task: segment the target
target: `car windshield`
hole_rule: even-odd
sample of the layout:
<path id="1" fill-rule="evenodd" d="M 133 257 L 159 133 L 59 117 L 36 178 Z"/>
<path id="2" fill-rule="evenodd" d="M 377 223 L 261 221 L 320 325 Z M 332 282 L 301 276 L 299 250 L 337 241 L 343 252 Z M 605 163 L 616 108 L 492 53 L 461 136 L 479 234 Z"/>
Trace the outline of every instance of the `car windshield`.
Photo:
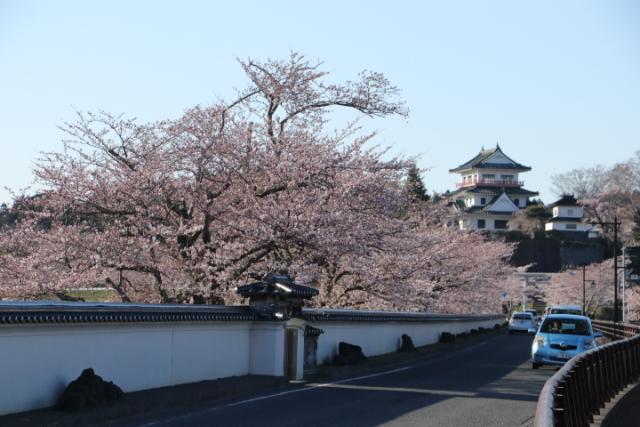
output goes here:
<path id="1" fill-rule="evenodd" d="M 589 327 L 587 321 L 580 319 L 572 319 L 557 318 L 553 319 L 546 319 L 539 331 L 543 333 L 556 334 L 585 335 L 590 335 Z"/>
<path id="2" fill-rule="evenodd" d="M 529 314 L 514 314 L 513 317 L 513 319 L 520 320 L 531 320 L 531 315 Z"/>

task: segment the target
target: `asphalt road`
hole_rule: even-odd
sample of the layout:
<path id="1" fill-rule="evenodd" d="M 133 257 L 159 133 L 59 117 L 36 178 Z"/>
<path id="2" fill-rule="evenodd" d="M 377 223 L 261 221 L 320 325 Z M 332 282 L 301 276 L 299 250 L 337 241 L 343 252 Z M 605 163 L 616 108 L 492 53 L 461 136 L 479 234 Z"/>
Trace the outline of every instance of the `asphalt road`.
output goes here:
<path id="1" fill-rule="evenodd" d="M 140 423 L 146 426 L 194 426 L 219 425 L 242 426 L 270 425 L 287 426 L 354 426 L 367 425 L 420 426 L 526 426 L 532 424 L 538 395 L 546 379 L 556 371 L 552 368 L 531 369 L 529 355 L 532 336 L 500 334 L 487 340 L 449 352 L 440 351 L 403 366 L 328 383 L 308 383 L 272 394 L 259 395 L 246 400 L 223 403 L 213 407 L 185 410 L 163 415 L 162 419 L 147 419 Z"/>

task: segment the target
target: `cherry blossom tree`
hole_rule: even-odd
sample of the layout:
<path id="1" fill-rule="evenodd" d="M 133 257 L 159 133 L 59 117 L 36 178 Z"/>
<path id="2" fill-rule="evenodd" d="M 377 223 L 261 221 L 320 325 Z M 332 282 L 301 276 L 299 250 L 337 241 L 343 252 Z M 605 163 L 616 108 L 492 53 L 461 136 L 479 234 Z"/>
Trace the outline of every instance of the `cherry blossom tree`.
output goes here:
<path id="1" fill-rule="evenodd" d="M 636 322 L 640 321 L 640 285 L 635 284 L 627 288 L 625 298 L 626 309 L 627 317 L 627 321 L 631 321 Z"/>
<path id="2" fill-rule="evenodd" d="M 559 197 L 566 194 L 571 194 L 580 199 L 596 198 L 606 186 L 608 181 L 609 169 L 601 165 L 591 167 L 574 169 L 564 173 L 556 174 L 551 176 L 552 190 Z"/>
<path id="3" fill-rule="evenodd" d="M 355 119 L 345 127 L 332 130 L 329 111 L 340 107 L 364 116 L 377 117 L 407 114 L 395 88 L 379 73 L 363 72 L 355 82 L 327 84 L 328 75 L 296 53 L 287 60 L 239 61 L 250 83 L 232 102 L 188 109 L 179 119 L 147 123 L 107 113 L 78 113 L 76 120 L 63 125 L 67 136 L 62 151 L 43 154 L 34 172 L 45 191 L 24 210 L 17 225 L 5 228 L 0 236 L 0 295 L 15 298 L 59 295 L 65 290 L 101 284 L 114 289 L 123 301 L 237 303 L 233 287 L 272 270 L 285 270 L 322 291 L 318 304 L 378 308 L 441 308 L 446 311 L 485 310 L 493 303 L 493 280 L 503 274 L 511 247 L 498 242 L 487 242 L 481 235 L 460 233 L 442 226 L 439 206 L 425 202 L 407 212 L 402 183 L 411 162 L 387 156 L 386 152 L 370 145 L 375 134 L 362 134 Z"/>
<path id="4" fill-rule="evenodd" d="M 629 159 L 609 167 L 599 165 L 594 167 L 575 169 L 565 173 L 552 176 L 552 182 L 555 194 L 572 194 L 577 197 L 585 208 L 585 220 L 598 224 L 607 239 L 612 240 L 612 227 L 609 223 L 613 222 L 615 215 L 621 221 L 620 236 L 621 240 L 627 242 L 632 238 L 633 217 L 636 208 L 640 203 L 640 151 L 636 151 Z"/>
<path id="5" fill-rule="evenodd" d="M 498 241 L 489 241 L 481 234 L 464 232 L 443 226 L 446 207 L 444 203 L 427 202 L 410 209 L 406 217 L 397 223 L 398 228 L 393 234 L 385 235 L 378 244 L 370 245 L 366 253 L 349 252 L 341 254 L 333 251 L 327 261 L 327 267 L 318 281 L 321 293 L 318 303 L 323 306 L 349 306 L 363 308 L 382 308 L 400 310 L 428 310 L 457 313 L 499 312 L 501 287 L 498 281 L 512 272 L 507 261 L 513 250 L 512 246 Z"/>
<path id="6" fill-rule="evenodd" d="M 599 263 L 590 264 L 585 267 L 585 311 L 592 315 L 602 306 L 611 304 L 613 301 L 613 260 L 609 259 Z M 548 304 L 574 304 L 582 306 L 583 296 L 583 283 L 582 268 L 573 268 L 560 273 L 551 274 L 552 278 L 550 283 L 545 290 L 545 298 Z"/>

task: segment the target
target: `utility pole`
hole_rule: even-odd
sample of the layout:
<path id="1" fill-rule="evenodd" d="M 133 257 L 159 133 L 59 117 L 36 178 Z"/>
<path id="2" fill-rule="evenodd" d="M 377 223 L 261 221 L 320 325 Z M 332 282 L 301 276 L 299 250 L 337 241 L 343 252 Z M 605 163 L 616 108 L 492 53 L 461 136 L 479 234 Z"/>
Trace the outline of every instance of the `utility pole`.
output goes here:
<path id="1" fill-rule="evenodd" d="M 623 323 L 626 322 L 627 316 L 626 312 L 627 310 L 625 295 L 626 293 L 626 246 L 623 246 L 622 251 L 622 267 L 623 272 L 622 277 L 622 319 Z"/>
<path id="2" fill-rule="evenodd" d="M 582 314 L 586 316 L 586 265 L 583 265 L 582 268 Z"/>
<path id="3" fill-rule="evenodd" d="M 613 246 L 614 263 L 614 320 L 613 318 L 614 323 L 619 322 L 618 309 L 618 269 L 617 256 L 618 234 L 618 219 L 617 214 L 614 218 L 613 226 L 614 228 L 614 248 Z"/>

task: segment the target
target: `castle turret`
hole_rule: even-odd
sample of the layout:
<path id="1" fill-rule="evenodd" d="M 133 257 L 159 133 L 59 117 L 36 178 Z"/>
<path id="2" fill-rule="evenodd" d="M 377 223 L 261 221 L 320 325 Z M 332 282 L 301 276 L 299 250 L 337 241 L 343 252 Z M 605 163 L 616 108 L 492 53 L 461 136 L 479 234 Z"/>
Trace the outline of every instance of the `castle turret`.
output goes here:
<path id="1" fill-rule="evenodd" d="M 531 167 L 516 162 L 503 153 L 500 147 L 497 143 L 495 148 L 487 150 L 482 149 L 476 157 L 449 171 L 460 175 L 460 179 L 457 185 L 457 189 L 451 196 L 458 215 L 458 223 L 461 230 L 475 230 L 479 229 L 494 230 L 508 229 L 508 220 L 519 211 L 528 205 L 530 197 L 537 196 L 538 192 L 523 189 L 524 182 L 520 180 L 520 173 L 530 171 Z"/>

